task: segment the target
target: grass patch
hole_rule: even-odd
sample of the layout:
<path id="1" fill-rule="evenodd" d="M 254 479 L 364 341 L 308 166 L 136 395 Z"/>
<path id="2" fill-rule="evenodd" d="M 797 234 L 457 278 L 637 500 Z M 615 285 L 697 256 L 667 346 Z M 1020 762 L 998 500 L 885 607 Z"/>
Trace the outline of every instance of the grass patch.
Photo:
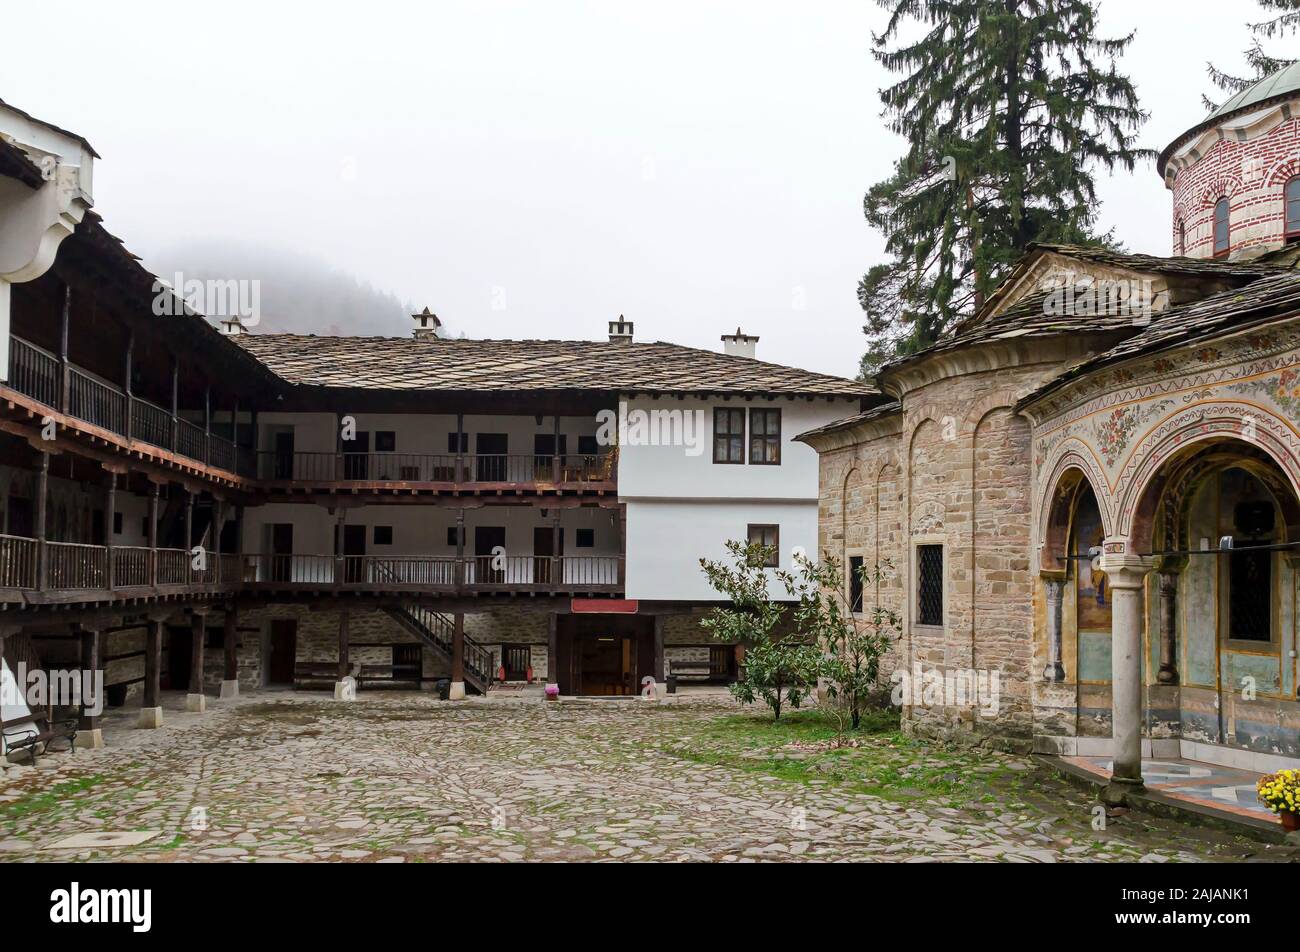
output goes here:
<path id="1" fill-rule="evenodd" d="M 15 820 L 39 813 L 70 805 L 75 808 L 77 795 L 83 793 L 101 782 L 104 778 L 100 774 L 57 784 L 45 791 L 27 796 L 4 804 L 0 809 L 0 814 L 6 819 Z"/>

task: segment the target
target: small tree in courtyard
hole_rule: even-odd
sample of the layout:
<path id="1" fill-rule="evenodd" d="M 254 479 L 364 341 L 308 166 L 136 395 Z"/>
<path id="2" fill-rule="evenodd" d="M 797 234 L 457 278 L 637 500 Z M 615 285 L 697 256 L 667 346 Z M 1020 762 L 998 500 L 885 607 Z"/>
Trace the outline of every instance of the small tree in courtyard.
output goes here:
<path id="1" fill-rule="evenodd" d="M 800 557 L 800 576 L 807 584 L 799 590 L 800 599 L 795 611 L 796 628 L 812 636 L 821 653 L 819 673 L 825 681 L 825 693 L 840 736 L 844 735 L 846 724 L 856 731 L 877 687 L 881 660 L 891 644 L 901 636 L 901 618 L 896 612 L 876 606 L 866 611 L 854 611 L 850 591 L 846 592 L 840 562 L 828 554 L 819 565 Z M 891 567 L 887 566 L 859 567 L 858 574 L 862 591 L 868 591 L 884 578 Z"/>
<path id="2" fill-rule="evenodd" d="M 713 588 L 730 600 L 730 607 L 714 609 L 701 624 L 718 640 L 739 643 L 744 647 L 745 677 L 730 687 L 731 694 L 743 703 L 752 704 L 759 699 L 770 708 L 778 721 L 785 706 L 799 707 L 817 677 L 820 655 L 815 645 L 791 627 L 788 607 L 770 598 L 768 587 L 773 574 L 789 589 L 795 578 L 790 573 L 768 568 L 775 561 L 776 549 L 758 544 L 729 541 L 726 545 L 730 560 L 720 561 L 700 560 L 701 566 Z"/>

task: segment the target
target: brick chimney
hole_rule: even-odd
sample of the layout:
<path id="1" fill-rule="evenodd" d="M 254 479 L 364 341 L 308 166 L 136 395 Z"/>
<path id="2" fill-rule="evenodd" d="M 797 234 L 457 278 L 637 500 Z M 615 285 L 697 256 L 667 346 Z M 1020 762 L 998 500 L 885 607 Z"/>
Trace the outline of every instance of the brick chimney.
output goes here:
<path id="1" fill-rule="evenodd" d="M 418 340 L 434 340 L 441 336 L 439 332 L 441 327 L 441 320 L 426 307 L 421 312 L 411 316 L 416 325 L 412 335 Z"/>
<path id="2" fill-rule="evenodd" d="M 633 338 L 633 322 L 625 320 L 624 316 L 620 315 L 617 321 L 612 321 L 608 322 L 608 333 L 610 342 L 632 342 Z"/>
<path id="3" fill-rule="evenodd" d="M 756 358 L 756 345 L 759 340 L 759 336 L 752 336 L 744 334 L 739 327 L 733 335 L 722 335 L 721 339 L 724 345 L 724 353 L 730 356 L 737 356 L 751 358 Z"/>

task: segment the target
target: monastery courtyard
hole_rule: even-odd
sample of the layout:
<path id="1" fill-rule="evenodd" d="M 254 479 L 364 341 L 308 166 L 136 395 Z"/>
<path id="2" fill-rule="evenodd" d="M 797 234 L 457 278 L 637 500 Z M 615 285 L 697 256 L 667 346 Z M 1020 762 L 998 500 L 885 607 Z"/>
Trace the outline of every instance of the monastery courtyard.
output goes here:
<path id="1" fill-rule="evenodd" d="M 1087 861 L 1246 861 L 1294 857 L 1294 848 L 1264 844 L 1227 832 L 1132 812 L 1095 829 L 1094 795 L 1031 758 L 922 746 L 886 723 L 860 734 L 854 747 L 828 750 L 829 724 L 816 712 L 797 712 L 776 729 L 760 711 L 740 709 L 724 695 L 684 696 L 654 706 L 638 700 L 548 702 L 528 695 L 449 703 L 418 693 L 367 693 L 352 705 L 309 693 L 265 692 L 217 704 L 204 715 L 183 713 L 183 695 L 165 695 L 166 727 L 136 730 L 134 709 L 113 710 L 105 717 L 106 748 L 43 757 L 36 768 L 10 766 L 0 782 L 0 859 L 18 862 L 45 859 L 248 862 L 334 860 L 368 862 L 559 860 L 962 860 L 1028 862 Z M 155 833 L 137 845 L 51 847 L 72 837 L 121 832 Z"/>

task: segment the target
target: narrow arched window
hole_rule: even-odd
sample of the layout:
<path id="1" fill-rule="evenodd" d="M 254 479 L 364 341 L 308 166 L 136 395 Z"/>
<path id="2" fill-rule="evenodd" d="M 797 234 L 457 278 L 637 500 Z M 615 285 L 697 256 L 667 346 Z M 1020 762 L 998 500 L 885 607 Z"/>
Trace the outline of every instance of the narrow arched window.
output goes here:
<path id="1" fill-rule="evenodd" d="M 1214 211 L 1214 255 L 1219 256 L 1227 254 L 1230 246 L 1229 239 L 1229 201 L 1225 196 L 1217 201 Z"/>
<path id="2" fill-rule="evenodd" d="M 1178 245 L 1177 250 L 1179 255 L 1187 255 L 1186 234 L 1186 226 L 1184 220 L 1180 218 L 1177 225 L 1177 229 Z"/>
<path id="3" fill-rule="evenodd" d="M 1287 242 L 1300 241 L 1300 175 L 1290 179 L 1285 185 L 1284 196 L 1285 238 Z"/>

